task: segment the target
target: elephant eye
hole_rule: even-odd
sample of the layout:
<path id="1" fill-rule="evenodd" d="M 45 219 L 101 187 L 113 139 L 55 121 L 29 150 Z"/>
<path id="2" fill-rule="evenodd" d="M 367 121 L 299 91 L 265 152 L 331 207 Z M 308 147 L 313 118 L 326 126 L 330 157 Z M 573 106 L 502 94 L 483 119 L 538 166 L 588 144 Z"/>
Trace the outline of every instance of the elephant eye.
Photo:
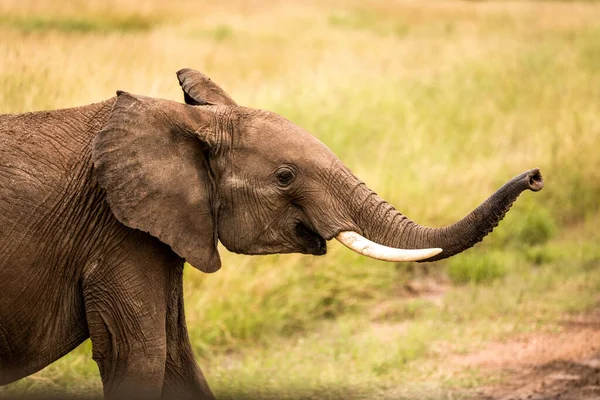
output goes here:
<path id="1" fill-rule="evenodd" d="M 276 173 L 276 177 L 278 181 L 278 183 L 282 186 L 286 186 L 290 184 L 295 179 L 295 175 L 293 171 L 291 169 L 287 168 L 282 168 Z"/>

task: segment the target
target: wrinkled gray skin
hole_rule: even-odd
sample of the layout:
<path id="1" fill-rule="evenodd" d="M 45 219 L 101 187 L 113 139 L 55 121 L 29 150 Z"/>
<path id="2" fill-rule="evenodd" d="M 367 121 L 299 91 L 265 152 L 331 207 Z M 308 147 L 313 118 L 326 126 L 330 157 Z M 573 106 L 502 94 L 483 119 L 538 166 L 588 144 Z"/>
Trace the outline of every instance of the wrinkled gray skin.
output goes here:
<path id="1" fill-rule="evenodd" d="M 187 104 L 123 93 L 104 102 L 71 109 L 0 116 L 0 384 L 6 384 L 36 372 L 64 355 L 90 336 L 107 397 L 144 397 L 213 398 L 194 358 L 185 323 L 182 292 L 182 271 L 184 259 L 202 271 L 211 273 L 221 268 L 216 246 L 218 239 L 231 251 L 247 254 L 291 253 L 325 254 L 327 241 L 342 231 L 354 230 L 371 240 L 391 247 L 412 248 L 441 247 L 444 251 L 430 260 L 445 258 L 471 247 L 494 228 L 523 189 L 540 190 L 543 184 L 537 168 L 512 179 L 463 220 L 442 229 L 423 228 L 405 217 L 363 184 L 326 146 L 302 129 L 274 113 L 239 106 L 215 84 L 199 72 L 184 69 L 178 73 Z"/>

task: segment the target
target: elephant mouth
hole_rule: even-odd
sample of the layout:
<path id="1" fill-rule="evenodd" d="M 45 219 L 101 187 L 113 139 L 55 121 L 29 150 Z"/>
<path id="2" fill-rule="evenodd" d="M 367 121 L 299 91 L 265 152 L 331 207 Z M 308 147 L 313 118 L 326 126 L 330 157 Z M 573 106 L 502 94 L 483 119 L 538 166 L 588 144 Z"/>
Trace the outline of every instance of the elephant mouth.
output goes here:
<path id="1" fill-rule="evenodd" d="M 295 230 L 296 236 L 302 241 L 304 248 L 304 252 L 307 254 L 318 255 L 322 255 L 326 254 L 327 250 L 326 240 L 321 236 L 305 224 L 299 221 L 296 225 Z"/>

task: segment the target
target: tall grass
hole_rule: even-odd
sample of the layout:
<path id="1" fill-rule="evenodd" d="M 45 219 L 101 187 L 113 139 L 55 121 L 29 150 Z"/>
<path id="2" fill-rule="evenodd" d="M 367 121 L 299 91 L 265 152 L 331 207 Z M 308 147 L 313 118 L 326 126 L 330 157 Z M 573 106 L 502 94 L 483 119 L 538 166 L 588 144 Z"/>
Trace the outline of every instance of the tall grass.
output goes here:
<path id="1" fill-rule="evenodd" d="M 200 69 L 221 85 L 241 104 L 276 111 L 314 133 L 372 188 L 414 220 L 437 227 L 458 220 L 511 177 L 531 167 L 541 167 L 547 186 L 538 194 L 524 193 L 500 226 L 476 248 L 445 262 L 428 266 L 448 288 L 442 302 L 407 298 L 406 283 L 422 267 L 386 264 L 359 257 L 332 243 L 327 257 L 290 255 L 255 257 L 234 255 L 221 248 L 224 268 L 215 275 L 204 275 L 189 268 L 185 271 L 186 309 L 192 340 L 209 379 L 225 397 L 234 375 L 239 390 L 249 390 L 252 384 L 281 394 L 286 390 L 350 388 L 371 393 L 394 383 L 431 376 L 427 361 L 440 356 L 435 349 L 442 342 L 455 351 L 464 351 L 486 340 L 548 323 L 564 312 L 577 312 L 593 305 L 599 288 L 597 234 L 592 224 L 598 221 L 600 202 L 600 5 L 590 2 L 460 2 L 314 1 L 290 3 L 233 1 L 192 3 L 184 2 L 132 1 L 105 3 L 80 0 L 47 3 L 32 1 L 4 1 L 0 6 L 0 112 L 19 112 L 72 106 L 104 100 L 118 89 L 181 101 L 182 95 L 173 73 L 184 66 Z M 15 391 L 51 387 L 97 393 L 99 386 L 88 343 L 42 373 L 2 390 Z M 442 387 L 465 384 L 458 378 L 436 381 L 435 390 L 417 386 L 421 398 L 445 396 Z"/>

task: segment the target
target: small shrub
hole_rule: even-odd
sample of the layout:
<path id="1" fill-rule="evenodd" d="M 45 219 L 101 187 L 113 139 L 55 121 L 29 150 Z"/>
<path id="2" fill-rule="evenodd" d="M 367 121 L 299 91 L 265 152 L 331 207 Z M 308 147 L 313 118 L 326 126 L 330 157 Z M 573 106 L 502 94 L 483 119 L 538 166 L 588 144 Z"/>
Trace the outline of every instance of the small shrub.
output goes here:
<path id="1" fill-rule="evenodd" d="M 557 254 L 550 249 L 546 246 L 535 246 L 525 250 L 524 253 L 525 259 L 532 264 L 540 266 L 541 265 L 548 264 L 556 260 Z"/>
<path id="2" fill-rule="evenodd" d="M 553 215 L 545 208 L 537 206 L 533 202 L 527 207 L 521 206 L 510 211 L 505 221 L 501 222 L 499 227 L 487 239 L 487 243 L 499 247 L 509 246 L 522 247 L 539 246 L 546 243 L 555 236 L 558 231 L 557 223 Z"/>
<path id="3" fill-rule="evenodd" d="M 447 272 L 450 279 L 454 284 L 460 284 L 473 283 L 477 284 L 484 283 L 488 283 L 505 276 L 507 272 L 505 265 L 502 261 L 502 254 L 499 252 L 492 252 L 484 255 L 479 253 L 467 253 L 458 257 L 454 258 L 450 260 L 447 268 Z"/>
<path id="4" fill-rule="evenodd" d="M 534 208 L 527 213 L 524 218 L 520 218 L 517 227 L 516 237 L 515 238 L 519 243 L 527 245 L 537 245 L 545 243 L 555 235 L 557 231 L 557 227 L 553 217 L 547 209 L 543 208 Z"/>

